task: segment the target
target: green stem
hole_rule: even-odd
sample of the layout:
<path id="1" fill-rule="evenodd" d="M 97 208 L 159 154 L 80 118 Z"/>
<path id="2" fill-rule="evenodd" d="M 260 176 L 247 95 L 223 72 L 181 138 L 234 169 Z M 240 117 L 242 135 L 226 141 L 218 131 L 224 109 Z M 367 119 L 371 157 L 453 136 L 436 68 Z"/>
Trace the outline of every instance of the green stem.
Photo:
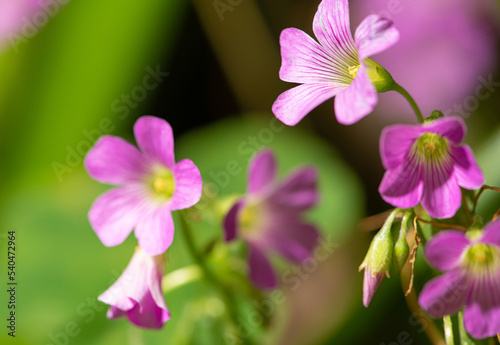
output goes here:
<path id="1" fill-rule="evenodd" d="M 421 111 L 415 101 L 409 93 L 402 87 L 398 84 L 395 83 L 394 89 L 392 89 L 400 94 L 408 101 L 416 115 L 419 122 L 422 123 L 424 122 Z"/>
<path id="2" fill-rule="evenodd" d="M 452 317 L 448 315 L 443 317 L 444 327 L 446 343 L 446 345 L 454 345 L 454 341 L 453 328 L 451 318 Z"/>
<path id="3" fill-rule="evenodd" d="M 382 236 L 390 235 L 392 225 L 395 219 L 397 214 L 401 212 L 401 209 L 397 208 L 395 208 L 389 215 L 386 220 L 379 233 Z"/>
<path id="4" fill-rule="evenodd" d="M 190 226 L 187 222 L 184 214 L 180 211 L 180 216 L 182 227 L 183 228 L 187 246 L 194 259 L 201 269 L 205 278 L 214 286 L 218 289 L 224 303 L 227 309 L 234 328 L 233 329 L 234 333 L 237 329 L 239 324 L 238 321 L 238 313 L 236 307 L 236 301 L 231 293 L 217 278 L 211 271 L 201 256 L 196 249 Z M 249 337 L 241 337 L 243 344 L 251 345 L 252 343 Z M 234 335 L 238 338 L 237 334 Z"/>
<path id="5" fill-rule="evenodd" d="M 465 329 L 463 319 L 463 311 L 460 311 L 458 315 L 459 326 L 460 342 L 461 345 L 474 345 L 474 343 L 469 337 Z"/>
<path id="6" fill-rule="evenodd" d="M 171 272 L 164 276 L 162 280 L 162 285 L 163 293 L 166 294 L 187 284 L 191 283 L 204 277 L 204 274 L 200 266 L 196 265 L 192 265 L 190 266 L 184 267 Z"/>

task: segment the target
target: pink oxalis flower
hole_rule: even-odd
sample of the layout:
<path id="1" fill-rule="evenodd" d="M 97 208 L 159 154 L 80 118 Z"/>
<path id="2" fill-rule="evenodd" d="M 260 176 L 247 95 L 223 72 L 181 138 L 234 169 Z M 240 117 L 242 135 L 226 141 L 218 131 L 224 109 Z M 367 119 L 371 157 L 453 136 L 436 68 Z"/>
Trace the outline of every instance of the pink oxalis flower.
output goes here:
<path id="1" fill-rule="evenodd" d="M 156 256 L 150 256 L 145 253 L 138 247 L 126 269 L 120 277 L 111 287 L 98 297 L 98 300 L 110 305 L 107 315 L 108 318 L 113 319 L 126 316 L 131 323 L 144 328 L 158 329 L 162 328 L 164 323 L 170 319 L 170 315 L 165 302 L 161 287 L 161 283 L 164 271 L 164 255 Z"/>
<path id="2" fill-rule="evenodd" d="M 231 208 L 224 221 L 225 237 L 226 241 L 230 241 L 237 237 L 244 239 L 248 245 L 250 279 L 258 286 L 265 288 L 271 288 L 277 286 L 277 280 L 272 267 L 266 255 L 272 252 L 277 252 L 286 258 L 293 261 L 303 261 L 310 256 L 318 241 L 319 235 L 315 227 L 303 221 L 300 214 L 315 205 L 318 200 L 318 192 L 316 186 L 317 174 L 315 169 L 309 167 L 298 170 L 279 184 L 276 180 L 277 169 L 275 157 L 271 151 L 266 150 L 257 154 L 250 162 L 247 194 Z"/>
<path id="3" fill-rule="evenodd" d="M 451 218 L 461 206 L 461 187 L 472 190 L 481 186 L 484 181 L 484 177 L 475 160 L 472 150 L 466 145 L 461 144 L 467 131 L 463 120 L 457 117 L 445 117 L 419 125 L 397 125 L 388 127 L 383 130 L 380 140 L 380 152 L 383 165 L 387 170 L 379 188 L 379 192 L 385 201 L 399 208 L 411 208 L 417 206 L 420 202 L 430 215 L 435 218 Z"/>
<path id="4" fill-rule="evenodd" d="M 338 121 L 343 124 L 353 124 L 371 112 L 377 103 L 377 91 L 369 76 L 370 71 L 377 65 L 368 57 L 386 50 L 398 41 L 400 35 L 391 21 L 376 15 L 368 15 L 357 28 L 353 39 L 350 29 L 348 0 L 323 0 L 319 6 L 313 21 L 313 30 L 319 44 L 303 31 L 293 28 L 284 29 L 280 38 L 282 61 L 279 77 L 284 81 L 303 84 L 282 93 L 274 103 L 272 109 L 275 116 L 287 125 L 295 125 L 314 108 L 325 101 L 335 96 L 335 113 Z"/>
<path id="5" fill-rule="evenodd" d="M 118 137 L 106 135 L 99 139 L 85 158 L 85 165 L 90 176 L 103 183 L 119 185 L 100 196 L 94 203 L 89 212 L 89 221 L 103 244 L 107 246 L 114 246 L 123 242 L 134 228 L 140 246 L 148 255 L 158 255 L 165 252 L 173 241 L 174 227 L 171 211 L 191 207 L 199 201 L 202 191 L 202 180 L 198 169 L 191 160 L 185 159 L 175 164 L 173 147 L 174 143 L 171 127 L 165 120 L 151 116 L 143 116 L 134 124 L 134 134 L 140 149 Z"/>
<path id="6" fill-rule="evenodd" d="M 419 305 L 433 317 L 440 317 L 457 313 L 464 307 L 464 322 L 467 332 L 478 339 L 490 337 L 500 333 L 500 220 L 487 224 L 484 231 L 472 230 L 466 233 L 453 230 L 441 231 L 427 243 L 424 252 L 427 259 L 434 267 L 447 273 L 432 280 L 425 285 L 419 297 Z"/>

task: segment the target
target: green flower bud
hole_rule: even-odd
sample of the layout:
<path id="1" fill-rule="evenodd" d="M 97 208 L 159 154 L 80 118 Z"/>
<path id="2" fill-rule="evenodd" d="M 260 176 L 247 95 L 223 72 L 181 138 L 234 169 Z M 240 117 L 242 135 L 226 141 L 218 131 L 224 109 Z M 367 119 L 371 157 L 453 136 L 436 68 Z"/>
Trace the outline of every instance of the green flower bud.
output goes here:
<path id="1" fill-rule="evenodd" d="M 369 305 L 375 293 L 382 281 L 385 275 L 389 276 L 389 269 L 393 253 L 393 243 L 391 231 L 392 224 L 395 218 L 396 214 L 400 212 L 400 209 L 395 209 L 389 216 L 381 229 L 373 239 L 363 263 L 360 265 L 359 270 L 365 269 L 363 288 L 363 302 L 366 307 Z"/>
<path id="2" fill-rule="evenodd" d="M 437 110 L 434 110 L 429 117 L 428 117 L 423 121 L 426 122 L 431 122 L 437 119 L 444 117 L 444 115 L 441 111 Z"/>
<path id="3" fill-rule="evenodd" d="M 398 238 L 394 246 L 393 260 L 395 268 L 397 273 L 400 274 L 408 258 L 409 252 L 409 247 L 407 242 L 406 237 L 408 226 L 408 222 L 411 216 L 411 212 L 407 211 L 404 215 L 401 224 L 401 226 Z"/>
<path id="4" fill-rule="evenodd" d="M 377 92 L 381 93 L 394 90 L 396 85 L 390 73 L 385 70 L 382 66 L 371 59 L 367 58 L 363 61 L 366 67 L 367 73 L 371 81 L 374 85 Z"/>

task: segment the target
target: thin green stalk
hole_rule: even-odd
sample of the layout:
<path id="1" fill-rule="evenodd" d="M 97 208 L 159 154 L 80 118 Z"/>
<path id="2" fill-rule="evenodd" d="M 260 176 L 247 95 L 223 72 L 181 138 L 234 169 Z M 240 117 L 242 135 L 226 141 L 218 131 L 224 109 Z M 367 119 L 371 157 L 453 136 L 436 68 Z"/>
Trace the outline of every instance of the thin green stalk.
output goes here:
<path id="1" fill-rule="evenodd" d="M 393 90 L 399 93 L 400 94 L 408 101 L 416 115 L 419 122 L 422 123 L 424 122 L 421 111 L 415 101 L 409 93 L 402 87 L 398 84 L 395 84 L 395 86 Z"/>
<path id="2" fill-rule="evenodd" d="M 418 303 L 417 293 L 416 295 L 415 289 L 411 289 L 411 291 L 405 297 L 408 306 L 412 314 L 421 325 L 429 340 L 433 345 L 446 345 L 442 335 L 440 331 L 434 323 L 420 307 Z M 408 285 L 410 280 L 411 270 L 407 264 L 401 273 L 401 283 L 403 288 Z"/>
<path id="3" fill-rule="evenodd" d="M 166 294 L 185 285 L 189 284 L 204 277 L 204 274 L 200 266 L 196 265 L 192 265 L 190 266 L 184 267 L 171 272 L 164 276 L 162 280 L 162 285 L 163 293 Z"/>
<path id="4" fill-rule="evenodd" d="M 446 343 L 446 345 L 454 345 L 454 339 L 453 328 L 452 323 L 451 316 L 448 315 L 443 317 L 444 327 Z"/>
<path id="5" fill-rule="evenodd" d="M 475 345 L 475 343 L 471 340 L 466 331 L 464 326 L 463 317 L 463 311 L 460 311 L 458 315 L 459 326 L 460 342 L 461 345 Z"/>
<path id="6" fill-rule="evenodd" d="M 194 259 L 203 272 L 204 276 L 211 284 L 217 288 L 227 309 L 235 331 L 238 327 L 238 313 L 236 307 L 236 301 L 231 293 L 216 277 L 210 270 L 201 256 L 196 249 L 192 235 L 191 228 L 187 222 L 183 213 L 181 212 L 180 216 L 182 227 L 183 228 L 187 246 Z M 251 345 L 252 343 L 250 337 L 241 337 L 243 344 Z"/>

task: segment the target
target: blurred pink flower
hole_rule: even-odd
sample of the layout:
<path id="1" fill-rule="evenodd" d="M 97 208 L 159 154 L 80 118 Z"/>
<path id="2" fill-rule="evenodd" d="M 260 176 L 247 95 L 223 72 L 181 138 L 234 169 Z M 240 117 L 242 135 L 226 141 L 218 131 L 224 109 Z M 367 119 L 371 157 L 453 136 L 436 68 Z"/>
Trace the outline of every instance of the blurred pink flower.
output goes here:
<path id="1" fill-rule="evenodd" d="M 401 36 L 399 42 L 391 49 L 390 53 L 383 53 L 377 56 L 377 61 L 391 73 L 395 81 L 409 91 L 419 105 L 424 115 L 430 114 L 433 110 L 438 109 L 449 115 L 453 114 L 466 117 L 479 107 L 479 102 L 485 94 L 490 94 L 492 87 L 490 77 L 495 71 L 497 58 L 498 20 L 498 9 L 494 1 L 484 0 L 421 0 L 417 1 L 403 0 L 360 0 L 352 3 L 353 20 L 359 20 L 368 14 L 378 14 L 392 20 L 399 29 Z M 381 116 L 402 118 L 402 116 L 412 117 L 408 104 L 401 96 L 390 91 L 381 101 L 377 111 Z"/>
<path id="2" fill-rule="evenodd" d="M 284 29 L 280 37 L 282 61 L 279 77 L 284 81 L 303 84 L 282 93 L 271 107 L 276 117 L 288 125 L 295 125 L 314 108 L 325 101 L 335 96 L 335 114 L 338 122 L 347 125 L 355 123 L 372 111 L 377 102 L 377 92 L 369 77 L 365 59 L 386 50 L 398 41 L 399 34 L 391 21 L 376 15 L 367 16 L 357 28 L 353 39 L 350 28 L 348 0 L 324 0 L 320 3 L 313 22 L 313 30 L 318 40 L 319 44 L 303 31 L 293 28 Z"/>
<path id="3" fill-rule="evenodd" d="M 150 257 L 138 247 L 128 266 L 120 277 L 111 287 L 98 297 L 98 300 L 110 305 L 107 315 L 108 318 L 113 319 L 126 316 L 131 323 L 144 328 L 158 329 L 162 328 L 164 323 L 170 319 L 170 315 L 166 305 L 161 287 L 161 284 L 164 271 L 164 255 Z"/>
<path id="4" fill-rule="evenodd" d="M 271 288 L 277 285 L 276 276 L 266 255 L 272 250 L 293 261 L 302 261 L 308 258 L 317 244 L 319 235 L 315 227 L 302 221 L 302 212 L 314 206 L 318 200 L 318 192 L 316 186 L 317 174 L 315 168 L 305 168 L 298 170 L 280 183 L 276 182 L 277 169 L 274 155 L 271 151 L 267 150 L 259 153 L 250 161 L 247 194 L 231 208 L 224 221 L 225 237 L 226 241 L 230 241 L 237 237 L 243 238 L 248 243 L 250 279 L 258 286 L 265 288 Z"/>
<path id="5" fill-rule="evenodd" d="M 103 244 L 107 246 L 114 246 L 123 242 L 134 228 L 141 248 L 149 255 L 163 254 L 173 241 L 174 227 L 171 211 L 191 207 L 199 201 L 202 191 L 202 180 L 198 169 L 191 160 L 185 159 L 175 164 L 173 132 L 170 126 L 165 120 L 151 116 L 142 116 L 134 125 L 135 138 L 141 150 L 119 137 L 107 135 L 100 138 L 85 158 L 85 166 L 90 176 L 103 183 L 119 185 L 102 195 L 93 204 L 88 215 L 90 223 Z"/>

